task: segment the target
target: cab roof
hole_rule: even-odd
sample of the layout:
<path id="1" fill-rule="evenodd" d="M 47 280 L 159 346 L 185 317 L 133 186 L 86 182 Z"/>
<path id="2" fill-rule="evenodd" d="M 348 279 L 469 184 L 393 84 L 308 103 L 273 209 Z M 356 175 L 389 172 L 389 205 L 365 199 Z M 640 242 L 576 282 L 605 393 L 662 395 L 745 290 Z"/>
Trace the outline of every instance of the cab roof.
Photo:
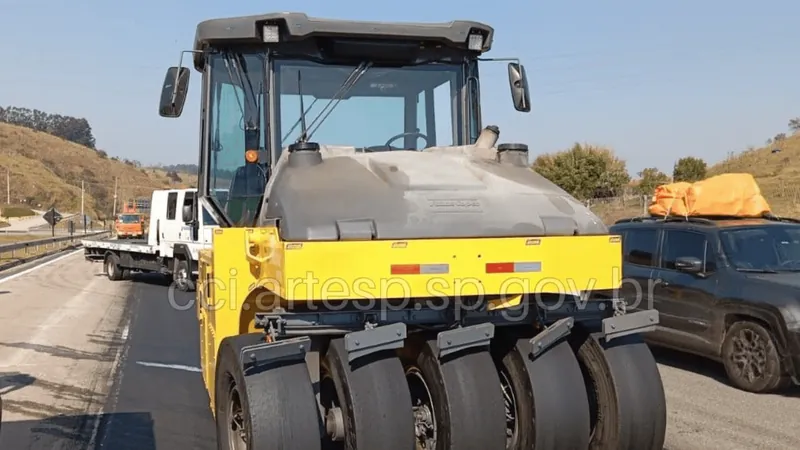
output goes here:
<path id="1" fill-rule="evenodd" d="M 263 24 L 274 24 L 280 26 L 281 42 L 302 40 L 314 37 L 327 37 L 408 40 L 415 40 L 435 42 L 451 47 L 467 49 L 469 34 L 480 33 L 484 38 L 481 53 L 489 51 L 492 44 L 494 29 L 486 24 L 474 21 L 458 20 L 437 23 L 389 22 L 363 21 L 316 18 L 297 12 L 284 12 L 257 15 L 212 19 L 201 22 L 197 26 L 193 50 L 202 52 L 210 46 L 264 44 L 262 34 Z M 202 54 L 194 53 L 195 69 L 201 70 L 203 61 Z"/>

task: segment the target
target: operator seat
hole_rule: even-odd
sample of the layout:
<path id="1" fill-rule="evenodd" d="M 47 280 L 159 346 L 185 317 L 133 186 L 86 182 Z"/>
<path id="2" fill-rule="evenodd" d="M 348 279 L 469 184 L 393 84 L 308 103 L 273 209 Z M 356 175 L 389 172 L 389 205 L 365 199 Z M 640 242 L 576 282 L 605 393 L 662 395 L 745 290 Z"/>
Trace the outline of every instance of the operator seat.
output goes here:
<path id="1" fill-rule="evenodd" d="M 267 179 L 267 167 L 256 164 L 249 163 L 238 167 L 231 182 L 228 198 L 225 208 L 226 213 L 232 222 L 239 225 L 247 225 L 252 224 L 256 216 L 257 209 L 265 191 Z"/>

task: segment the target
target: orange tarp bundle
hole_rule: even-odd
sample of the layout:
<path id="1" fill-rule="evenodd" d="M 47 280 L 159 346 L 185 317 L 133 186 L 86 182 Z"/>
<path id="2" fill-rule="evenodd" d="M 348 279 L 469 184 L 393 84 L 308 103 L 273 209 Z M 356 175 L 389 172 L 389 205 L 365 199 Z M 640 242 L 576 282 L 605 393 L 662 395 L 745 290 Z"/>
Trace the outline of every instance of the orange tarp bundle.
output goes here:
<path id="1" fill-rule="evenodd" d="M 758 185 L 752 175 L 743 173 L 730 173 L 712 177 L 693 183 L 682 182 L 662 185 L 656 188 L 649 210 L 650 214 L 660 216 L 670 215 L 689 216 L 721 216 L 744 217 L 759 217 L 770 212 L 770 206 L 761 193 Z"/>

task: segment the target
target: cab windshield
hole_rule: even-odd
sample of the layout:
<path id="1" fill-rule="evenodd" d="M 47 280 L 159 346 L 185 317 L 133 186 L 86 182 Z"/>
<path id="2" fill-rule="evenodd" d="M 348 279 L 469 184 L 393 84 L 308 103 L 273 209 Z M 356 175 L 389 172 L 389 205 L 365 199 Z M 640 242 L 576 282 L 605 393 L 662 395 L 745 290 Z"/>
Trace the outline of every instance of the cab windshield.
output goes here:
<path id="1" fill-rule="evenodd" d="M 139 223 L 140 221 L 140 216 L 138 215 L 128 214 L 124 214 L 120 216 L 120 223 L 128 224 L 132 224 Z"/>
<path id="2" fill-rule="evenodd" d="M 350 146 L 365 151 L 418 150 L 433 146 L 462 145 L 477 138 L 478 108 L 477 81 L 468 76 L 467 70 L 476 71 L 476 62 L 431 63 L 387 68 L 367 64 L 337 65 L 323 64 L 305 59 L 268 59 L 265 52 L 221 52 L 209 54 L 208 141 L 209 156 L 204 187 L 231 223 L 239 225 L 251 224 L 264 193 L 271 163 L 277 160 L 283 150 L 301 135 L 301 93 L 310 140 L 325 145 Z M 269 150 L 269 159 L 261 164 L 245 163 L 246 150 Z M 267 86 L 275 86 L 272 96 Z M 470 86 L 468 97 L 465 86 Z"/>
<path id="3" fill-rule="evenodd" d="M 787 224 L 788 225 L 771 225 L 762 227 L 730 229 L 721 231 L 720 236 L 723 249 L 730 262 L 735 269 L 742 271 L 771 272 L 792 271 L 800 271 L 800 226 Z"/>
<path id="4" fill-rule="evenodd" d="M 301 134 L 301 94 L 308 129 L 312 141 L 327 145 L 348 146 L 367 151 L 418 150 L 435 146 L 462 144 L 459 131 L 459 94 L 463 76 L 463 64 L 431 64 L 390 68 L 365 65 L 328 65 L 302 60 L 276 60 L 273 65 L 276 86 L 279 94 L 275 96 L 276 108 L 280 113 L 276 125 L 281 149 L 296 141 Z"/>

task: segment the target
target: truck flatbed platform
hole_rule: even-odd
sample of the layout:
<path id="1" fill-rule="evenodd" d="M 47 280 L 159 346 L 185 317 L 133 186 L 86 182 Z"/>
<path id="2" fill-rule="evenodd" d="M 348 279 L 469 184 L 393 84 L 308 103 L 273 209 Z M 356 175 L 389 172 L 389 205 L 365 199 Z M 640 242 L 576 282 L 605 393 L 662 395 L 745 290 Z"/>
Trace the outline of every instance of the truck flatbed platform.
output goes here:
<path id="1" fill-rule="evenodd" d="M 139 239 L 133 240 L 107 239 L 86 239 L 81 241 L 85 251 L 85 255 L 86 259 L 98 260 L 102 260 L 107 250 L 112 250 L 120 252 L 154 255 L 158 249 L 154 246 L 147 243 L 147 241 Z"/>

